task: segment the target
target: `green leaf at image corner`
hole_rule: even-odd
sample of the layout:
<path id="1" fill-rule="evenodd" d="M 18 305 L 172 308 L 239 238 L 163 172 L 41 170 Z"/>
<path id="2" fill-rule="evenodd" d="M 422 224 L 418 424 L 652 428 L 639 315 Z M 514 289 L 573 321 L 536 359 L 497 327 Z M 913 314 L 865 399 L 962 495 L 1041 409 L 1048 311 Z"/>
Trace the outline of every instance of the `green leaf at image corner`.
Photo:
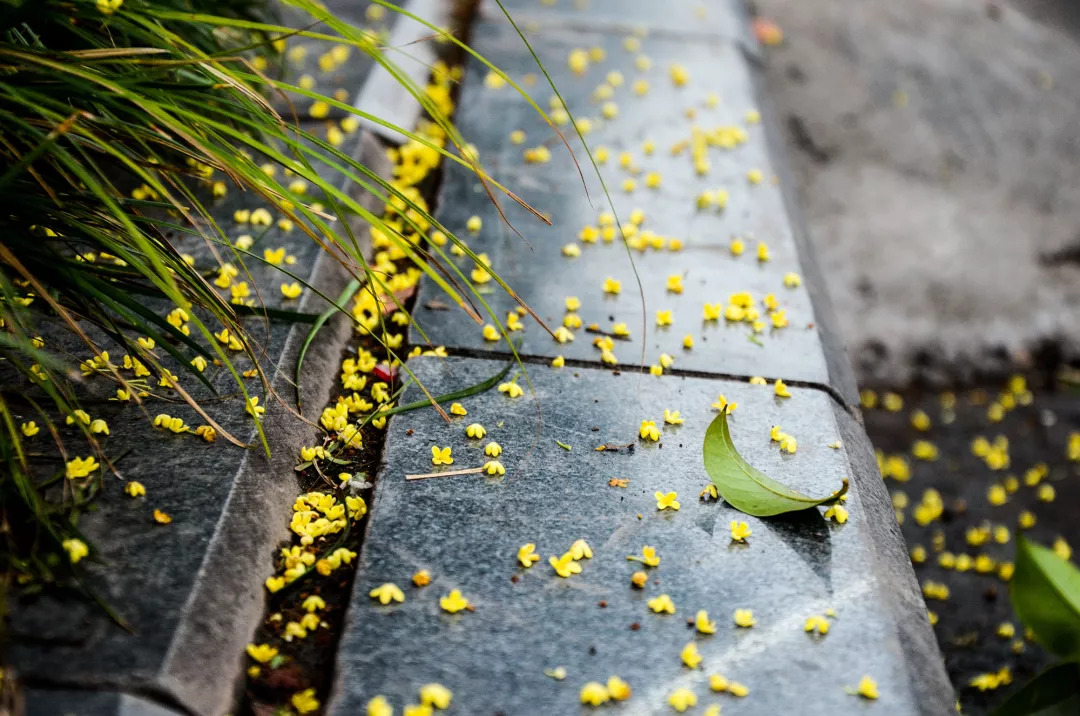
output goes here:
<path id="1" fill-rule="evenodd" d="M 816 498 L 788 488 L 754 468 L 739 455 L 730 436 L 726 412 L 721 412 L 711 423 L 706 433 L 703 448 L 705 468 L 721 497 L 735 508 L 750 515 L 759 517 L 772 516 L 807 509 L 837 500 L 848 490 L 848 481 L 846 477 L 837 492 L 821 498 Z"/>
<path id="2" fill-rule="evenodd" d="M 1074 716 L 1080 712 L 1080 665 L 1076 662 L 1068 662 L 1052 666 L 1035 677 L 1007 699 L 1004 703 L 993 712 L 993 716 Z"/>
<path id="3" fill-rule="evenodd" d="M 1014 573 L 1010 585 L 1010 593 L 1013 606 L 1019 618 L 1035 634 L 1036 640 L 1051 652 L 1064 659 L 1080 660 L 1080 569 L 1050 550 L 1021 537 L 1017 540 L 1017 554 Z"/>

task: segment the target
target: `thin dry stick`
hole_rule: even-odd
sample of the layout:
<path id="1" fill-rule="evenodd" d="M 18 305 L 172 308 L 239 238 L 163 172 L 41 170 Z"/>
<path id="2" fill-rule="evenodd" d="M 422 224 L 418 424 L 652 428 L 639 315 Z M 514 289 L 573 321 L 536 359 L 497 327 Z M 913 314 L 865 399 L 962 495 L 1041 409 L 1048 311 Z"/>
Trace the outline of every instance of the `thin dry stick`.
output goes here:
<path id="1" fill-rule="evenodd" d="M 484 467 L 473 468 L 444 472 L 437 472 L 422 474 L 405 475 L 405 479 L 409 481 L 414 480 L 418 480 L 430 478 L 455 476 L 469 474 L 475 474 L 483 472 Z"/>

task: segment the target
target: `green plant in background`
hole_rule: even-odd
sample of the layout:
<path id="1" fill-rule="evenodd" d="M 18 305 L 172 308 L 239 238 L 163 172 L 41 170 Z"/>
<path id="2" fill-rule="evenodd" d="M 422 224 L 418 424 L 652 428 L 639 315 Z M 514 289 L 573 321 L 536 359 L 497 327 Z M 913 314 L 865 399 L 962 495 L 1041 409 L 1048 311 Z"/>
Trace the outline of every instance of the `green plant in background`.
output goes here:
<path id="1" fill-rule="evenodd" d="M 455 266 L 439 243 L 422 240 L 437 230 L 474 262 L 477 255 L 432 217 L 406 176 L 388 180 L 301 126 L 295 114 L 276 112 L 268 97 L 306 98 L 392 128 L 429 156 L 448 158 L 474 170 L 490 191 L 509 192 L 483 172 L 448 119 L 449 78 L 430 91 L 416 85 L 386 57 L 375 34 L 348 26 L 311 0 L 284 0 L 301 17 L 299 30 L 275 23 L 268 0 L 0 0 L 0 203 L 0 382 L 0 513 L 2 590 L 11 581 L 50 583 L 73 575 L 70 566 L 89 553 L 77 527 L 77 516 L 95 496 L 111 460 L 96 437 L 109 427 L 90 420 L 79 408 L 78 373 L 113 381 L 117 399 L 140 403 L 159 389 L 171 390 L 206 422 L 200 434 L 244 445 L 207 413 L 202 395 L 215 393 L 202 371 L 209 361 L 230 372 L 269 455 L 259 416 L 269 385 L 259 364 L 259 346 L 241 320 L 246 315 L 308 320 L 312 318 L 224 299 L 192 258 L 179 252 L 172 237 L 183 234 L 201 241 L 217 266 L 231 264 L 248 276 L 247 259 L 265 260 L 230 242 L 210 209 L 210 198 L 243 190 L 333 254 L 376 303 L 403 308 L 379 272 L 369 265 L 346 218 L 358 216 L 478 321 L 480 306 L 503 328 L 466 272 Z M 328 41 L 369 56 L 401 82 L 427 114 L 434 130 L 423 134 L 392 125 L 336 99 L 292 83 L 275 70 L 287 42 L 295 38 Z M 369 211 L 340 186 L 345 177 L 395 211 L 393 222 Z M 264 395 L 250 395 L 229 345 L 259 372 Z M 27 442 L 36 433 L 54 441 L 60 465 Z M 64 421 L 80 430 L 86 443 L 61 439 Z M 376 310 L 365 328 L 379 339 L 383 311 Z M 285 175 L 303 181 L 317 198 L 298 192 Z M 514 295 L 493 270 L 493 281 Z M 399 13 L 397 6 L 377 0 L 377 4 Z"/>
<path id="2" fill-rule="evenodd" d="M 1017 555 L 1010 590 L 1012 604 L 1020 620 L 1041 645 L 1062 661 L 1031 680 L 995 711 L 996 716 L 1070 716 L 1080 713 L 1080 569 L 1052 550 L 1033 543 L 1021 536 L 1017 542 Z"/>

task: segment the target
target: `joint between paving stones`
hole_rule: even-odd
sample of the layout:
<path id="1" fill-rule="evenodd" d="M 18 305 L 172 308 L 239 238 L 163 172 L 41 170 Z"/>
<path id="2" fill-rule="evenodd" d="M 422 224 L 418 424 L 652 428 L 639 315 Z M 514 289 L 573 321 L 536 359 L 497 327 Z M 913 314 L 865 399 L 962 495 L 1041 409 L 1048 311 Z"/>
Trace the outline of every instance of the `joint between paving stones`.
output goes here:
<path id="1" fill-rule="evenodd" d="M 486 350 L 445 346 L 448 356 L 484 359 L 518 360 L 522 363 L 534 365 L 550 365 L 552 359 L 548 356 L 520 353 L 515 354 L 508 351 Z M 822 391 L 832 398 L 847 414 L 861 423 L 861 413 L 857 408 L 846 403 L 839 391 L 827 384 L 797 379 L 788 379 L 783 376 L 763 376 L 770 384 L 779 379 L 789 386 Z M 664 370 L 664 375 L 722 381 L 737 381 L 748 382 L 752 376 L 744 374 L 674 368 L 669 368 Z M 596 361 L 564 358 L 564 366 L 592 370 L 613 371 L 643 375 L 648 373 L 648 367 L 641 364 L 628 365 L 612 368 Z"/>

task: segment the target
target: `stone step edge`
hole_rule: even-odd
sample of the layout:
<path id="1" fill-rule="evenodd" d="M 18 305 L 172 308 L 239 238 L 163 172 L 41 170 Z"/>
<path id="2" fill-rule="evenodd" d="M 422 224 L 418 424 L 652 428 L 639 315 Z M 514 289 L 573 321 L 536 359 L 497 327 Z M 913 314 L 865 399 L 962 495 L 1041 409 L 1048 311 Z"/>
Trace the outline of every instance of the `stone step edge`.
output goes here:
<path id="1" fill-rule="evenodd" d="M 520 360 L 521 364 L 534 365 L 550 365 L 552 359 L 548 356 L 518 352 L 515 357 L 513 352 L 494 349 L 479 349 L 448 346 L 444 348 L 448 357 L 455 357 L 511 361 Z M 772 376 L 763 375 L 767 382 L 772 385 L 778 379 L 788 386 L 817 390 L 825 393 L 833 399 L 840 408 L 861 422 L 861 418 L 856 408 L 844 401 L 843 397 L 833 386 L 817 382 L 798 379 L 791 380 L 781 375 Z M 639 373 L 645 377 L 652 377 L 648 371 L 649 366 L 634 362 L 624 362 L 614 366 L 607 365 L 598 360 L 588 360 L 564 358 L 565 367 L 593 370 L 617 371 L 628 374 Z M 746 374 L 673 368 L 664 369 L 664 376 L 683 377 L 722 381 L 723 380 L 748 382 L 753 376 Z"/>

